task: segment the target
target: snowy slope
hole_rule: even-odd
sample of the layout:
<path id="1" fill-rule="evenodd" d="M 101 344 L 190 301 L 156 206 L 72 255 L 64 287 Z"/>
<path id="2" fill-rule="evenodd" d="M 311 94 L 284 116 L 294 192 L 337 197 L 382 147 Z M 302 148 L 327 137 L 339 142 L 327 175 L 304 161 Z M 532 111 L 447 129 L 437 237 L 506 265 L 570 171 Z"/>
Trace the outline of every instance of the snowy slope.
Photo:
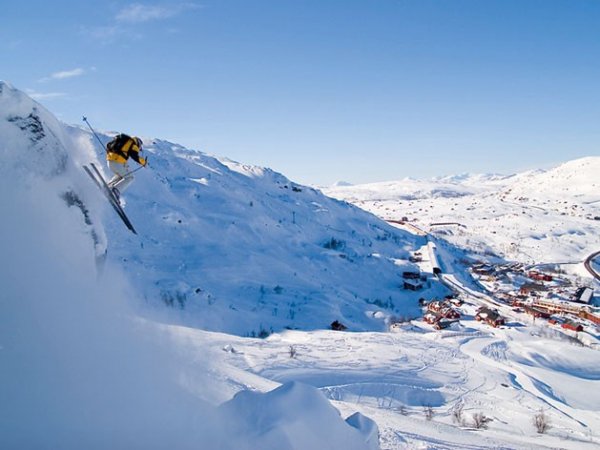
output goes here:
<path id="1" fill-rule="evenodd" d="M 530 264 L 538 263 L 581 262 L 588 256 L 599 249 L 600 221 L 594 219 L 600 216 L 600 191 L 598 180 L 600 157 L 590 157 L 569 162 L 548 171 L 532 171 L 506 177 L 468 176 L 428 180 L 409 180 L 360 186 L 327 188 L 323 191 L 337 198 L 347 200 L 386 219 L 408 218 L 410 222 L 423 229 L 437 234 L 452 243 L 471 252 L 478 258 L 493 255 Z M 580 264 L 563 268 L 585 277 L 587 273 Z M 433 226 L 438 223 L 457 223 L 463 226 Z"/>
<path id="2" fill-rule="evenodd" d="M 513 195 L 532 197 L 540 196 L 542 198 L 560 199 L 564 200 L 573 196 L 583 203 L 600 201 L 600 181 L 598 175 L 600 171 L 600 157 L 588 157 L 567 162 L 547 171 L 540 172 L 533 176 L 528 177 L 508 186 Z"/>
<path id="3" fill-rule="evenodd" d="M 152 167 L 138 172 L 136 181 L 125 195 L 127 211 L 140 233 L 137 237 L 129 233 L 79 167 L 92 160 L 103 166 L 101 149 L 86 130 L 61 124 L 46 110 L 6 84 L 0 83 L 0 195 L 5 219 L 0 224 L 2 287 L 0 302 L 0 415 L 0 448 L 197 448 L 200 441 L 204 448 L 382 448 L 386 449 L 545 448 L 592 449 L 599 444 L 599 350 L 578 346 L 563 334 L 511 316 L 506 327 L 495 329 L 474 320 L 478 295 L 465 294 L 461 323 L 439 333 L 419 319 L 385 331 L 386 316 L 420 314 L 416 300 L 444 295 L 448 290 L 429 278 L 427 289 L 410 294 L 399 289 L 408 254 L 426 244 L 425 237 L 390 227 L 371 215 L 265 169 L 217 158 L 160 140 L 145 138 Z M 459 263 L 464 256 L 499 253 L 516 232 L 523 246 L 511 251 L 519 257 L 536 242 L 543 257 L 553 259 L 577 249 L 582 256 L 597 244 L 596 222 L 588 218 L 598 212 L 593 190 L 553 200 L 552 189 L 535 201 L 549 202 L 543 208 L 510 189 L 544 174 L 532 172 L 515 176 L 462 176 L 426 181 L 407 180 L 382 187 L 345 186 L 345 197 L 386 218 L 410 217 L 412 223 L 435 233 L 440 253 L 455 278 L 469 282 Z M 535 229 L 548 221 L 553 223 L 558 234 L 561 220 L 577 232 L 547 241 Z M 551 428 L 544 436 L 536 432 L 531 419 L 541 410 L 550 418 Z M 324 330 L 336 318 L 360 333 Z M 481 413 L 492 419 L 487 429 L 473 429 L 474 415 Z M 457 219 L 469 227 L 431 227 L 431 222 Z M 464 405 L 462 420 L 454 420 L 456 406 Z M 244 336 L 272 331 L 266 340 Z"/>
<path id="4" fill-rule="evenodd" d="M 131 281 L 146 300 L 161 309 L 166 305 L 184 311 L 173 315 L 175 320 L 209 329 L 251 336 L 285 328 L 324 328 L 337 319 L 353 330 L 385 329 L 384 317 L 391 314 L 417 315 L 417 295 L 402 291 L 402 271 L 411 268 L 407 255 L 419 242 L 413 235 L 397 229 L 349 204 L 333 200 L 313 189 L 295 184 L 283 176 L 268 169 L 244 165 L 225 159 L 220 159 L 161 140 L 145 138 L 150 167 L 137 173 L 137 181 L 124 196 L 127 213 L 139 232 L 139 236 L 130 235 L 110 209 L 99 205 L 103 200 L 100 194 L 81 184 L 82 173 L 69 176 L 79 184 L 71 190 L 84 201 L 90 215 L 103 210 L 103 219 L 110 235 L 108 259 L 121 262 Z M 36 152 L 53 155 L 72 173 L 83 163 L 94 162 L 103 167 L 104 150 L 88 131 L 74 127 L 64 127 L 44 112 L 52 126 Z M 25 133 L 41 127 L 24 110 L 17 121 L 5 121 L 9 143 L 12 134 L 26 141 Z M 40 109 L 22 94 L 5 87 L 6 112 L 18 107 Z M 431 295 L 444 292 L 444 288 L 434 281 L 430 283 Z M 52 162 L 34 159 L 41 169 L 51 170 Z M 64 137 L 68 142 L 51 143 L 55 135 Z M 23 148 L 27 142 L 15 141 L 11 148 Z M 112 136 L 101 134 L 100 139 L 107 143 Z M 98 246 L 106 243 L 101 230 Z M 55 146 L 54 152 L 45 152 L 45 146 Z"/>
<path id="5" fill-rule="evenodd" d="M 126 281 L 110 268 L 106 267 L 111 283 L 98 283 L 95 260 L 104 254 L 103 229 L 91 211 L 103 203 L 96 203 L 72 157 L 75 145 L 58 121 L 45 109 L 8 85 L 0 82 L 0 202 L 2 209 L 0 228 L 0 261 L 2 288 L 0 295 L 0 413 L 0 448 L 105 448 L 115 443 L 152 448 L 166 444 L 187 428 L 196 429 L 198 423 L 192 412 L 203 405 L 170 380 L 174 377 L 168 353 L 160 347 L 160 334 L 140 333 L 124 300 L 129 292 Z M 197 439 L 193 432 L 180 440 L 182 448 L 189 448 Z M 144 427 L 156 427 L 157 433 L 143 433 Z M 159 368 L 152 361 L 156 356 L 164 362 Z"/>
<path id="6" fill-rule="evenodd" d="M 321 393 L 308 385 L 292 381 L 266 394 L 262 394 L 247 390 L 237 393 L 233 399 L 220 406 L 219 412 L 232 421 L 232 433 L 241 438 L 227 445 L 237 449 L 256 449 L 260 448 L 295 449 L 300 441 L 306 449 L 325 448 L 366 449 L 364 434 L 377 437 L 376 425 L 369 419 L 356 412 L 346 423 L 339 420 L 339 413 Z M 376 439 L 369 448 L 375 449 L 380 448 Z"/>
<path id="7" fill-rule="evenodd" d="M 482 289 L 467 273 L 467 261 L 518 262 L 534 265 L 547 264 L 566 274 L 572 284 L 594 287 L 598 299 L 600 284 L 585 270 L 583 261 L 600 249 L 600 190 L 598 184 L 600 157 L 590 157 L 568 162 L 548 171 L 531 171 L 510 176 L 464 175 L 426 180 L 410 180 L 354 186 L 334 186 L 322 190 L 337 198 L 349 201 L 388 220 L 408 220 L 407 229 L 419 228 L 437 242 L 440 255 L 447 263 L 447 271 L 475 290 L 475 294 L 466 298 L 475 305 L 480 304 L 477 292 Z M 547 446 L 572 449 L 598 446 L 598 439 L 594 431 L 597 427 L 600 378 L 600 354 L 595 350 L 574 347 L 565 336 L 518 313 L 506 330 L 495 330 L 491 336 L 468 317 L 476 312 L 474 308 L 463 311 L 462 326 L 448 333 L 443 345 L 430 343 L 423 346 L 423 352 L 443 352 L 444 347 L 455 355 L 455 363 L 475 364 L 469 369 L 452 369 L 449 360 L 439 366 L 448 387 L 461 372 L 470 374 L 448 392 L 441 388 L 435 388 L 444 397 L 442 413 L 452 415 L 452 398 L 469 408 L 495 411 L 493 428 L 496 432 L 503 428 L 517 438 L 509 448 Z M 552 415 L 554 436 L 563 435 L 558 442 L 530 437 L 532 411 L 541 409 Z M 437 433 L 417 432 L 416 442 L 428 442 L 435 448 L 457 448 L 473 439 L 463 440 L 458 432 L 449 434 L 440 428 Z M 390 416 L 383 418 L 371 413 L 383 435 L 400 447 L 409 449 L 412 442 L 404 435 L 400 441 L 387 427 L 406 428 Z M 395 393 L 388 404 L 399 402 L 410 411 L 410 401 L 402 399 L 404 382 L 400 381 L 382 390 Z M 588 331 L 597 338 L 600 334 L 599 327 L 591 327 Z M 476 447 L 489 447 L 490 442 L 479 442 Z M 418 338 L 413 348 L 424 344 Z"/>
<path id="8" fill-rule="evenodd" d="M 44 127 L 31 117 L 30 110 L 42 110 L 22 94 L 5 87 L 5 110 L 10 115 L 5 123 L 6 159 L 14 158 L 11 148 L 24 148 L 38 138 L 35 134 L 39 128 L 40 142 L 31 148 L 43 158 L 31 158 L 29 152 L 16 153 L 38 170 L 70 171 L 69 180 L 78 180 L 70 189 L 86 207 L 86 215 L 95 216 L 102 210 L 102 220 L 112 238 L 107 245 L 102 226 L 93 235 L 101 256 L 108 244 L 108 260 L 120 262 L 138 291 L 147 302 L 162 309 L 165 304 L 174 308 L 173 320 L 213 330 L 226 331 L 244 335 L 258 335 L 285 328 L 324 328 L 337 319 L 353 330 L 385 329 L 385 316 L 393 314 L 416 316 L 418 293 L 410 294 L 402 290 L 402 270 L 413 268 L 407 261 L 409 252 L 420 245 L 420 240 L 411 234 L 391 227 L 377 218 L 347 203 L 334 200 L 311 188 L 297 185 L 283 176 L 268 169 L 240 164 L 226 159 L 220 159 L 161 140 L 144 138 L 150 162 L 148 169 L 137 172 L 137 180 L 124 196 L 127 213 L 139 232 L 139 236 L 130 235 L 110 209 L 99 204 L 104 200 L 78 170 L 81 164 L 95 162 L 103 168 L 104 150 L 87 130 L 62 126 L 47 112 L 43 112 Z M 428 296 L 446 292 L 438 282 L 430 281 Z M 112 136 L 101 134 L 100 139 L 107 143 Z M 43 161 L 51 157 L 58 161 Z"/>
<path id="9" fill-rule="evenodd" d="M 210 378 L 211 362 L 195 353 L 193 360 L 157 325 L 139 318 L 131 308 L 138 293 L 123 274 L 122 267 L 103 256 L 113 238 L 112 221 L 106 233 L 96 210 L 108 213 L 107 206 L 78 165 L 94 159 L 87 135 L 59 123 L 47 110 L 7 84 L 0 82 L 0 201 L 4 218 L 0 223 L 0 262 L 2 287 L 0 302 L 0 448 L 60 448 L 64 449 L 143 448 L 239 448 L 239 442 L 267 443 L 261 448 L 311 448 L 322 439 L 326 442 L 353 442 L 353 449 L 372 449 L 373 428 L 360 427 L 366 421 L 347 423 L 313 386 L 296 386 L 266 394 L 257 394 L 236 406 L 235 414 L 202 399 L 215 397 L 216 382 Z M 282 413 L 277 421 L 244 429 L 256 409 L 278 407 Z M 312 399 L 308 412 L 292 407 L 299 391 Z M 192 391 L 187 382 L 190 378 L 202 386 L 201 393 Z M 318 424 L 321 431 L 311 438 L 312 427 Z"/>
<path id="10" fill-rule="evenodd" d="M 114 236 L 109 247 L 109 260 L 125 262 L 124 269 L 149 303 L 163 309 L 164 304 L 171 305 L 180 323 L 243 335 L 258 335 L 285 328 L 311 329 L 327 327 L 337 319 L 353 330 L 381 330 L 386 327 L 384 318 L 392 314 L 418 315 L 417 300 L 423 293 L 408 293 L 402 289 L 402 271 L 414 267 L 407 261 L 409 254 L 423 240 L 405 231 L 395 229 L 379 219 L 347 203 L 334 200 L 311 188 L 298 185 L 271 170 L 220 159 L 164 141 L 145 138 L 150 167 L 137 173 L 137 180 L 125 194 L 126 209 L 140 236 L 130 235 L 113 215 L 108 216 L 110 234 Z M 427 295 L 442 295 L 446 289 L 433 279 Z M 91 145 L 98 144 L 82 131 Z M 95 149 L 100 158 L 102 149 Z"/>

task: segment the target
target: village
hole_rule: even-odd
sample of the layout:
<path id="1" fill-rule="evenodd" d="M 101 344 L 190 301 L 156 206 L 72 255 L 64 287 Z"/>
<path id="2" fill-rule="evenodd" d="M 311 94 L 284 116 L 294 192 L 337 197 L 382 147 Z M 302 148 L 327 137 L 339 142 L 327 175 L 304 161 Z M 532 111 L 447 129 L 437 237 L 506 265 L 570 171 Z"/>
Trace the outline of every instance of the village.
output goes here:
<path id="1" fill-rule="evenodd" d="M 600 308 L 593 306 L 594 290 L 583 284 L 579 278 L 563 273 L 559 267 L 551 266 L 538 267 L 515 262 L 500 264 L 466 261 L 460 262 L 466 265 L 474 283 L 478 286 L 476 290 L 466 287 L 450 274 L 443 273 L 435 243 L 428 239 L 427 245 L 412 255 L 411 260 L 421 270 L 402 272 L 404 290 L 421 291 L 429 277 L 437 277 L 453 292 L 443 298 L 420 298 L 419 303 L 423 310 L 422 322 L 436 330 L 442 330 L 450 327 L 455 328 L 463 320 L 472 320 L 493 328 L 527 324 L 547 326 L 580 342 L 591 347 L 600 348 Z"/>
<path id="2" fill-rule="evenodd" d="M 534 268 L 515 263 L 503 266 L 494 266 L 483 264 L 478 264 L 471 267 L 472 274 L 486 289 L 494 294 L 497 299 L 513 307 L 513 311 L 528 314 L 534 319 L 545 319 L 552 325 L 559 325 L 565 329 L 579 332 L 584 331 L 584 327 L 594 327 L 600 324 L 600 316 L 593 313 L 594 309 L 591 304 L 593 297 L 593 289 L 587 286 L 581 286 L 573 283 L 570 278 L 559 272 L 552 273 L 548 270 L 543 272 Z"/>

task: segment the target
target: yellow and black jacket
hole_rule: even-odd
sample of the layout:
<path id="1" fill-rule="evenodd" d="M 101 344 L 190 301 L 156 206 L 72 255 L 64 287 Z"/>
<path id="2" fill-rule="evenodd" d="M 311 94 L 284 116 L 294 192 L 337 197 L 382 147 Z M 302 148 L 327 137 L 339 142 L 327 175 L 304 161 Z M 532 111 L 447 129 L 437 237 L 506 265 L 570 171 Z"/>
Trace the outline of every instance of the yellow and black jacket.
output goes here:
<path id="1" fill-rule="evenodd" d="M 145 165 L 145 159 L 138 154 L 141 150 L 135 139 L 125 134 L 119 134 L 107 144 L 107 160 L 125 164 L 130 157 L 139 164 Z"/>

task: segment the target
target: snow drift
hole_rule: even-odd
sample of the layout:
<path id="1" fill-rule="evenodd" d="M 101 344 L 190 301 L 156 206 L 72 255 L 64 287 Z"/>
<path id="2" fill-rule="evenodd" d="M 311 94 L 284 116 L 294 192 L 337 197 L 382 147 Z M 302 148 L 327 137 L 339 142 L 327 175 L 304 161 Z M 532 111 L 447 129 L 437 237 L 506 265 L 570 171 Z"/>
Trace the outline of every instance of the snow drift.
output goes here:
<path id="1" fill-rule="evenodd" d="M 224 448 L 246 449 L 269 448 L 281 450 L 294 450 L 322 448 L 364 449 L 379 449 L 377 427 L 371 420 L 359 414 L 352 416 L 347 423 L 340 420 L 339 412 L 332 406 L 322 393 L 315 388 L 298 382 L 291 382 L 265 394 L 248 391 L 241 391 L 231 400 L 220 407 L 220 413 L 231 419 L 230 440 Z"/>

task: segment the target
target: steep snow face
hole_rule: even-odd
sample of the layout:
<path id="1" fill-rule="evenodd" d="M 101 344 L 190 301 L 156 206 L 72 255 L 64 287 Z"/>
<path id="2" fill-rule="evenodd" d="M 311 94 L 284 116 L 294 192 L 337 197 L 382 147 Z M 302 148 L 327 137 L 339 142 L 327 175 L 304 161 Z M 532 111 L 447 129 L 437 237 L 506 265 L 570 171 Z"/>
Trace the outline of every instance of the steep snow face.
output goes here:
<path id="1" fill-rule="evenodd" d="M 56 176 L 62 174 L 67 170 L 68 154 L 66 146 L 66 140 L 60 124 L 49 112 L 26 96 L 6 83 L 0 81 L 0 135 L 2 139 L 0 143 L 0 156 L 4 165 L 10 166 L 12 170 L 18 170 L 22 176 L 33 171 L 34 175 L 48 177 Z"/>
<path id="2" fill-rule="evenodd" d="M 4 180 L 9 180 L 9 192 L 26 194 L 27 204 L 22 207 L 36 210 L 40 213 L 40 221 L 46 220 L 41 214 L 72 216 L 71 223 L 77 228 L 77 232 L 86 233 L 91 248 L 98 259 L 102 258 L 106 250 L 106 239 L 104 230 L 96 213 L 98 205 L 89 194 L 88 183 L 82 179 L 82 174 L 77 165 L 79 159 L 83 154 L 88 158 L 91 147 L 73 139 L 68 130 L 46 109 L 21 92 L 4 82 L 0 81 L 0 174 Z M 56 205 L 54 211 L 48 211 L 47 205 L 54 202 L 58 198 L 62 199 L 61 204 Z"/>
<path id="3" fill-rule="evenodd" d="M 83 232 L 78 215 L 66 213 L 63 200 L 53 195 L 43 196 L 43 186 L 33 185 L 34 199 L 28 191 L 16 190 L 9 184 L 17 180 L 0 178 L 0 203 L 3 207 L 3 216 L 0 222 L 0 261 L 2 289 L 0 295 L 0 387 L 0 448 L 60 448 L 64 449 L 141 448 L 166 448 L 176 442 L 178 448 L 197 448 L 197 443 L 207 441 L 200 430 L 203 420 L 193 414 L 205 409 L 203 403 L 196 400 L 176 383 L 177 367 L 164 346 L 164 338 L 149 327 L 134 321 L 133 315 L 126 305 L 131 292 L 118 272 L 106 266 L 104 278 L 97 278 L 89 237 Z M 37 203 L 40 195 L 44 197 L 43 203 Z"/>
<path id="4" fill-rule="evenodd" d="M 0 224 L 0 368 L 0 448 L 164 448 L 176 439 L 186 448 L 200 441 L 197 420 L 192 414 L 203 405 L 174 383 L 174 367 L 160 343 L 162 336 L 135 322 L 126 300 L 130 295 L 126 280 L 110 266 L 105 267 L 106 278 L 98 278 L 96 259 L 101 253 L 101 224 L 94 220 L 93 210 L 99 206 L 88 192 L 72 157 L 79 149 L 56 119 L 41 106 L 6 84 L 0 82 L 0 203 L 3 209 Z"/>

